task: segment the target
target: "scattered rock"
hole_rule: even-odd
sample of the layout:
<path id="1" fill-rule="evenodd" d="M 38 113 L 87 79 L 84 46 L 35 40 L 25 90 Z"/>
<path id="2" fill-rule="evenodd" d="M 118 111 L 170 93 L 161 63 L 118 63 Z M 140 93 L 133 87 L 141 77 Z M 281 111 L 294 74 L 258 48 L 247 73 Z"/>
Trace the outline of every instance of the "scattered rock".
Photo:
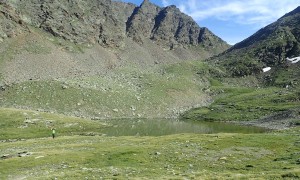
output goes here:
<path id="1" fill-rule="evenodd" d="M 62 89 L 68 89 L 68 86 L 66 85 L 62 85 Z"/>
<path id="2" fill-rule="evenodd" d="M 23 122 L 25 123 L 28 124 L 34 124 L 36 123 L 31 120 L 27 119 Z"/>
<path id="3" fill-rule="evenodd" d="M 20 129 L 28 128 L 28 125 L 26 124 L 24 125 L 22 125 L 17 128 L 21 128 Z"/>
<path id="4" fill-rule="evenodd" d="M 136 107 L 135 106 L 131 106 L 131 110 L 134 111 L 136 110 Z"/>
<path id="5" fill-rule="evenodd" d="M 244 167 L 249 168 L 253 168 L 255 166 L 251 165 L 247 165 Z"/>
<path id="6" fill-rule="evenodd" d="M 114 176 L 119 176 L 120 174 L 120 173 L 117 168 L 111 167 L 110 166 L 111 174 Z"/>
<path id="7" fill-rule="evenodd" d="M 8 159 L 13 157 L 13 156 L 9 154 L 4 154 L 6 155 L 2 155 L 1 158 L 2 159 Z"/>
<path id="8" fill-rule="evenodd" d="M 77 126 L 79 124 L 77 123 L 67 123 L 69 124 L 65 124 L 64 127 L 68 128 L 73 126 Z"/>
<path id="9" fill-rule="evenodd" d="M 32 153 L 26 151 L 18 153 L 18 157 L 23 157 L 30 156 Z"/>
<path id="10" fill-rule="evenodd" d="M 220 158 L 219 159 L 219 160 L 223 160 L 226 161 L 227 159 L 227 157 L 222 157 Z"/>
<path id="11" fill-rule="evenodd" d="M 34 158 L 36 159 L 43 158 L 45 156 L 38 156 L 36 157 Z"/>
<path id="12" fill-rule="evenodd" d="M 161 153 L 159 152 L 155 152 L 154 155 L 161 155 Z"/>
<path id="13" fill-rule="evenodd" d="M 46 120 L 45 123 L 48 124 L 52 124 L 54 122 L 51 120 Z"/>

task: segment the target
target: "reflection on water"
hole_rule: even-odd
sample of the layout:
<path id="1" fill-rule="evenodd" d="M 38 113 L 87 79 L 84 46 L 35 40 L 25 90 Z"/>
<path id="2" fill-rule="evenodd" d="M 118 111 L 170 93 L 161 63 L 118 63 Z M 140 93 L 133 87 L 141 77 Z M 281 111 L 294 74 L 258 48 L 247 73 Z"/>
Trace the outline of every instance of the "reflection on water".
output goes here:
<path id="1" fill-rule="evenodd" d="M 105 123 L 109 125 L 105 128 L 101 130 L 103 134 L 110 136 L 158 136 L 174 134 L 189 133 L 205 134 L 220 133 L 262 133 L 266 131 L 265 129 L 254 127 L 236 125 L 236 124 L 223 123 L 211 122 L 187 121 L 182 121 L 171 119 L 121 119 L 119 120 L 113 120 L 105 121 Z"/>

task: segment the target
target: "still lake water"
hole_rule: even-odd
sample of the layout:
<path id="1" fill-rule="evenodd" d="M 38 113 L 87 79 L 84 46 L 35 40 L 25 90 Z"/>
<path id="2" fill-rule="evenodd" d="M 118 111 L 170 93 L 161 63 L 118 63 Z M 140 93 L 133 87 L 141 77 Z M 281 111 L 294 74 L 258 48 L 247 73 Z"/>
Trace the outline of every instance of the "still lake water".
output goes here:
<path id="1" fill-rule="evenodd" d="M 246 133 L 244 134 L 253 133 L 261 133 L 266 132 L 266 129 L 256 127 L 248 126 L 243 126 L 235 124 L 227 123 L 211 122 L 189 121 L 182 121 L 174 119 L 121 119 L 117 120 L 102 121 L 109 125 L 105 128 L 101 130 L 102 133 L 111 136 L 159 136 L 175 134 L 188 133 L 204 134 L 223 133 Z"/>

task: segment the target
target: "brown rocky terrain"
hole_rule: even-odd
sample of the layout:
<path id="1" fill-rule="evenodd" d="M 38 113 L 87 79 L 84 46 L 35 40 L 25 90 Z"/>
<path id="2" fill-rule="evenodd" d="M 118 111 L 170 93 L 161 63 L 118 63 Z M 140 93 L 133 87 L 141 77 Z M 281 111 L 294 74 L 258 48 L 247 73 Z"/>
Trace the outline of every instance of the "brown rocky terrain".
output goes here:
<path id="1" fill-rule="evenodd" d="M 160 7 L 146 0 L 139 6 L 133 4 L 107 0 L 70 0 L 66 1 L 50 0 L 0 0 L 0 106 L 60 113 L 71 115 L 97 118 L 176 117 L 182 112 L 193 107 L 198 107 L 211 102 L 211 97 L 200 90 L 207 85 L 208 81 L 205 72 L 201 76 L 195 72 L 206 66 L 195 60 L 202 60 L 222 52 L 230 46 L 207 29 L 201 27 L 190 17 L 184 14 L 174 6 Z M 190 66 L 191 60 L 198 65 L 197 68 Z M 183 63 L 183 67 L 176 63 Z"/>
<path id="2" fill-rule="evenodd" d="M 107 0 L 90 0 L 86 1 L 78 0 L 63 1 L 51 0 L 44 1 L 36 0 L 21 1 L 1 0 L 0 5 L 0 40 L 5 41 L 6 46 L 2 45 L 0 49 L 7 52 L 13 49 L 20 49 L 8 56 L 7 54 L 2 56 L 2 76 L 7 83 L 17 82 L 32 79 L 44 79 L 69 76 L 81 74 L 88 75 L 106 71 L 113 68 L 129 66 L 141 69 L 150 68 L 158 64 L 175 63 L 185 60 L 204 59 L 226 50 L 230 46 L 205 28 L 200 28 L 192 18 L 182 13 L 174 6 L 163 8 L 157 6 L 146 0 L 138 7 L 132 4 Z M 39 52 L 28 52 L 21 49 L 29 44 L 34 44 L 47 51 Z M 56 70 L 57 74 L 48 73 L 49 69 Z M 74 46 L 81 47 L 80 52 L 74 50 Z M 66 64 L 64 68 L 60 64 Z"/>

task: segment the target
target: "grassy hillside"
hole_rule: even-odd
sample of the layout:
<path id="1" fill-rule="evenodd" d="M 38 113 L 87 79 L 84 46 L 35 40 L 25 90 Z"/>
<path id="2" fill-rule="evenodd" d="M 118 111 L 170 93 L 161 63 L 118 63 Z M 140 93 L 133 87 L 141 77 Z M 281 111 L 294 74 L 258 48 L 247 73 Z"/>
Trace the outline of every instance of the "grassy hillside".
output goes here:
<path id="1" fill-rule="evenodd" d="M 277 121 L 282 127 L 300 123 L 299 122 L 300 112 L 300 101 L 299 97 L 300 88 L 294 75 L 289 76 L 294 73 L 282 69 L 270 74 L 265 75 L 261 78 L 268 78 L 272 79 L 267 86 L 259 82 L 259 79 L 250 76 L 241 78 L 235 78 L 223 79 L 217 86 L 213 85 L 209 88 L 212 93 L 216 94 L 214 101 L 211 105 L 194 109 L 182 115 L 182 118 L 187 119 L 215 121 L 257 121 L 257 125 L 266 121 Z M 288 119 L 290 120 L 287 125 L 283 122 Z M 292 69 L 291 71 L 296 72 Z"/>
<path id="2" fill-rule="evenodd" d="M 296 110 L 300 108 L 299 103 L 299 90 L 286 90 L 273 87 L 260 89 L 252 88 L 232 88 L 224 87 L 221 89 L 219 88 L 215 90 L 220 90 L 224 91 L 227 95 L 222 95 L 215 100 L 213 104 L 205 108 L 200 108 L 193 113 L 197 113 L 198 111 L 201 115 L 197 118 L 207 120 L 229 121 L 233 120 L 244 121 L 259 119 L 263 117 L 268 116 L 273 114 L 295 109 Z"/>
<path id="3" fill-rule="evenodd" d="M 292 178 L 296 179 L 300 177 L 299 158 L 300 145 L 299 140 L 299 128 L 286 131 L 274 132 L 263 134 L 215 134 L 211 135 L 189 134 L 183 134 L 155 137 L 111 137 L 101 136 L 101 129 L 107 125 L 87 120 L 51 114 L 9 109 L 0 109 L 1 129 L 5 136 L 1 135 L 0 152 L 0 179 L 83 179 L 200 179 L 222 179 L 226 178 L 233 179 L 247 179 L 252 178 L 271 179 Z M 48 126 L 56 126 L 58 138 L 52 139 Z"/>

